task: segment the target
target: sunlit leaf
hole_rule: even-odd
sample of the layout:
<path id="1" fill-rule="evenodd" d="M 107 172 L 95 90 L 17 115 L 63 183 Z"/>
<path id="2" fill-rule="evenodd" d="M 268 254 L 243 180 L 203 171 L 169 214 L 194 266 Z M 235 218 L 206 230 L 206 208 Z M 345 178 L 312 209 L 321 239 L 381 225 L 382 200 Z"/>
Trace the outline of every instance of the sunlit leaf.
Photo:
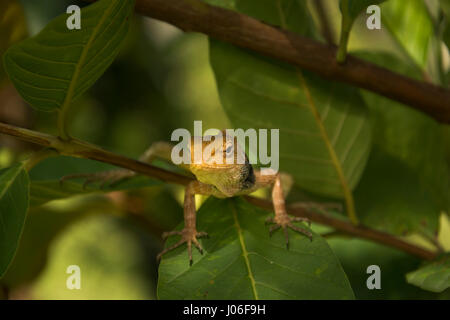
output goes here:
<path id="1" fill-rule="evenodd" d="M 53 20 L 37 35 L 11 47 L 4 56 L 6 72 L 24 99 L 38 110 L 50 111 L 67 106 L 83 94 L 103 73 L 115 58 L 128 31 L 130 23 L 129 18 L 133 11 L 134 5 L 134 0 L 101 0 L 81 10 L 81 29 L 69 30 L 65 22 L 70 15 L 64 14 Z"/>
<path id="2" fill-rule="evenodd" d="M 382 17 L 383 23 L 389 30 L 400 46 L 404 51 L 418 67 L 424 70 L 427 62 L 427 55 L 431 37 L 434 36 L 433 27 L 433 23 L 423 0 L 390 0 L 382 5 Z"/>
<path id="3" fill-rule="evenodd" d="M 24 169 L 22 162 L 9 168 L 0 170 L 0 278 L 5 273 L 13 258 L 17 248 L 23 228 L 28 208 L 29 196 L 29 179 L 27 173 Z"/>
<path id="4" fill-rule="evenodd" d="M 302 235 L 289 230 L 290 240 L 290 249 L 286 249 L 283 233 L 279 231 L 269 238 L 268 229 L 264 224 L 265 212 L 256 208 L 239 198 L 221 200 L 211 197 L 201 208 L 198 213 L 198 230 L 209 232 L 209 239 L 201 240 L 202 245 L 205 250 L 204 255 L 194 251 L 194 263 L 190 268 L 185 245 L 164 256 L 159 268 L 158 297 L 162 299 L 334 299 L 353 299 L 353 293 L 348 281 L 338 261 L 324 239 L 314 234 L 312 241 Z M 174 238 L 169 239 L 167 247 L 179 239 Z"/>
<path id="5" fill-rule="evenodd" d="M 441 292 L 450 287 L 450 255 L 448 254 L 443 256 L 442 256 L 434 261 L 426 264 L 417 270 L 409 273 L 405 276 L 408 282 L 417 286 L 423 289 L 428 290 L 434 292 Z"/>

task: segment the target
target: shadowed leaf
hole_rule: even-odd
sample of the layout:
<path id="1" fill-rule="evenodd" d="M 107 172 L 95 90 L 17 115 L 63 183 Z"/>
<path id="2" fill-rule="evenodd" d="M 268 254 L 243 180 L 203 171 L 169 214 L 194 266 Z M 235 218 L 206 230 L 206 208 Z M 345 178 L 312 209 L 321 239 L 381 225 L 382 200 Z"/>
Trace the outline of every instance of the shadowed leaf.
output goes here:
<path id="1" fill-rule="evenodd" d="M 436 260 L 436 261 L 426 264 L 417 270 L 409 273 L 405 276 L 408 282 L 421 288 L 427 290 L 434 292 L 441 292 L 450 287 L 450 255 L 446 255 L 441 257 Z"/>
<path id="2" fill-rule="evenodd" d="M 112 62 L 119 51 L 122 43 L 129 29 L 129 16 L 133 13 L 134 0 L 101 0 L 81 10 L 81 29 L 69 30 L 66 25 L 66 19 L 70 16 L 65 14 L 58 17 L 48 24 L 38 35 L 27 39 L 11 47 L 4 56 L 5 68 L 8 75 L 23 98 L 36 109 L 44 111 L 52 111 L 59 108 L 64 109 L 85 92 L 103 73 Z"/>
<path id="3" fill-rule="evenodd" d="M 190 268 L 185 245 L 166 254 L 163 258 L 159 268 L 158 297 L 162 299 L 334 299 L 350 299 L 354 297 L 347 278 L 334 254 L 324 239 L 314 233 L 312 242 L 306 237 L 293 231 L 289 230 L 290 246 L 287 251 L 283 234 L 279 229 L 269 238 L 268 228 L 264 224 L 265 212 L 252 206 L 240 198 L 221 200 L 211 197 L 201 208 L 198 213 L 198 230 L 208 232 L 210 239 L 200 240 L 205 251 L 202 256 L 193 248 L 194 263 Z M 168 240 L 167 247 L 179 240 L 174 237 Z"/>
<path id="4" fill-rule="evenodd" d="M 29 187 L 29 181 L 27 173 L 24 169 L 22 162 L 9 168 L 0 170 L 0 278 L 5 273 L 11 262 L 17 249 L 18 245 L 25 221 L 26 215 L 28 209 Z"/>

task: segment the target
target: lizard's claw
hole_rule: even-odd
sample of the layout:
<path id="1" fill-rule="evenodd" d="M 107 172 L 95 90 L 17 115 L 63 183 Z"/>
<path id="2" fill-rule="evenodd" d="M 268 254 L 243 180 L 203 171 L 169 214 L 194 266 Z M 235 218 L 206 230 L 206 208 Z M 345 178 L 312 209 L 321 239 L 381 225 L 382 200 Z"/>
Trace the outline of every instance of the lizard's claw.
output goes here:
<path id="1" fill-rule="evenodd" d="M 100 182 L 100 188 L 104 188 L 106 186 L 110 187 L 123 180 L 131 177 L 136 174 L 132 171 L 124 169 L 119 169 L 117 170 L 113 170 L 93 173 L 75 174 L 68 175 L 64 176 L 60 179 L 60 184 L 63 184 L 65 180 L 81 178 L 85 179 L 83 186 L 84 190 L 88 185 L 93 183 Z"/>
<path id="2" fill-rule="evenodd" d="M 291 217 L 286 214 L 281 215 L 273 217 L 266 218 L 266 224 L 270 223 L 275 224 L 269 228 L 269 236 L 271 236 L 273 232 L 281 228 L 282 228 L 285 236 L 286 242 L 286 248 L 289 248 L 289 243 L 288 228 L 298 232 L 308 237 L 312 242 L 312 233 L 305 229 L 294 225 L 293 222 L 308 222 L 309 226 L 311 226 L 311 222 L 308 218 L 300 217 Z"/>
<path id="3" fill-rule="evenodd" d="M 208 234 L 205 232 L 198 232 L 192 228 L 185 228 L 181 231 L 177 231 L 165 232 L 162 235 L 163 240 L 167 239 L 169 236 L 176 235 L 180 235 L 181 239 L 173 245 L 165 249 L 157 255 L 158 262 L 164 254 L 180 246 L 185 243 L 187 244 L 188 253 L 190 266 L 191 266 L 193 262 L 192 255 L 192 245 L 193 243 L 202 255 L 203 253 L 203 249 L 197 238 L 208 237 Z"/>

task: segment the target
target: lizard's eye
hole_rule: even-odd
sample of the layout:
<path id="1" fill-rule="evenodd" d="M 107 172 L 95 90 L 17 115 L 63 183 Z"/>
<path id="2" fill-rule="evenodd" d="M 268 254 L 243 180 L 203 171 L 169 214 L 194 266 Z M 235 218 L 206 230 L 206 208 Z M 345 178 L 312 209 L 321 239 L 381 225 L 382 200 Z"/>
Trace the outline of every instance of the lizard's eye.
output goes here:
<path id="1" fill-rule="evenodd" d="M 229 154 L 231 153 L 233 149 L 232 146 L 229 146 L 228 148 L 227 146 L 226 153 Z"/>

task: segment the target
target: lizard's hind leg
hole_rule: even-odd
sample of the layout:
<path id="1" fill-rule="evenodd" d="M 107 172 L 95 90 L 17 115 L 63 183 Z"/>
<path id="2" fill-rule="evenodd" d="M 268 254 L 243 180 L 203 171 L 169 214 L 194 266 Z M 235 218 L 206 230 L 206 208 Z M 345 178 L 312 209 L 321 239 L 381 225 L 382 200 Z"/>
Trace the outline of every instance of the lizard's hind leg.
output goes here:
<path id="1" fill-rule="evenodd" d="M 261 187 L 273 184 L 272 195 L 272 199 L 274 207 L 275 216 L 267 219 L 265 223 L 273 223 L 274 225 L 270 227 L 269 232 L 270 236 L 275 231 L 282 228 L 286 242 L 286 247 L 289 248 L 289 241 L 288 228 L 307 236 L 312 241 L 312 233 L 309 231 L 293 224 L 293 222 L 306 222 L 310 223 L 309 219 L 301 217 L 293 217 L 288 215 L 285 206 L 285 196 L 283 192 L 282 181 L 282 176 L 278 173 L 271 175 L 263 175 L 259 172 L 256 172 L 256 187 Z"/>
<path id="2" fill-rule="evenodd" d="M 84 178 L 83 189 L 89 184 L 99 182 L 101 183 L 100 187 L 102 188 L 106 186 L 113 186 L 117 183 L 125 179 L 131 178 L 137 174 L 134 171 L 126 169 L 116 169 L 107 171 L 91 173 L 87 173 L 67 175 L 61 178 L 60 181 L 61 185 L 65 180 L 80 178 Z M 171 152 L 173 145 L 169 143 L 165 142 L 157 142 L 152 144 L 150 148 L 149 148 L 140 156 L 139 160 L 150 164 L 157 158 L 171 162 Z"/>

